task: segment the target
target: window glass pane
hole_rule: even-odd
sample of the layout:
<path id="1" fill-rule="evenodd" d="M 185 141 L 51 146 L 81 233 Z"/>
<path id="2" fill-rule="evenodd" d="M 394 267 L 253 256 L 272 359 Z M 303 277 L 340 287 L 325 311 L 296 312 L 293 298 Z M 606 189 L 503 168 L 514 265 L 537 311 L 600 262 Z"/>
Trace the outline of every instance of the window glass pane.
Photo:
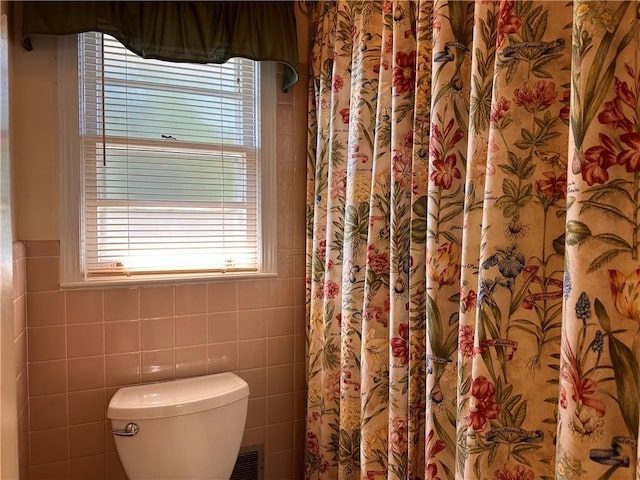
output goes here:
<path id="1" fill-rule="evenodd" d="M 257 63 L 244 59 L 235 59 L 223 65 L 176 64 L 139 58 L 110 37 L 90 32 L 81 36 L 79 52 L 81 96 L 81 130 L 83 134 L 84 224 L 85 264 L 89 271 L 128 269 L 156 271 L 182 269 L 258 269 L 258 133 L 259 98 Z"/>

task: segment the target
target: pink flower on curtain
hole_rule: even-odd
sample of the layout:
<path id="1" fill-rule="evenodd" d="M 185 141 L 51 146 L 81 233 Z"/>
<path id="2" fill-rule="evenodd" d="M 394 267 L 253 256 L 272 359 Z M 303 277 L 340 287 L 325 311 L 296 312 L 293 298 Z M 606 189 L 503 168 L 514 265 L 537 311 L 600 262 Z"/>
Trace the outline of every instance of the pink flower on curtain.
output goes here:
<path id="1" fill-rule="evenodd" d="M 318 244 L 317 254 L 320 259 L 325 260 L 326 256 L 326 240 L 321 240 Z"/>
<path id="2" fill-rule="evenodd" d="M 599 136 L 602 144 L 592 147 L 585 151 L 585 163 L 582 167 L 582 177 L 590 186 L 596 183 L 605 183 L 609 178 L 607 169 L 616 163 L 616 147 L 612 140 L 606 135 L 601 133 Z"/>
<path id="3" fill-rule="evenodd" d="M 554 197 L 558 199 L 562 199 L 566 198 L 567 180 L 567 176 L 565 171 L 558 177 L 555 171 L 548 171 L 542 173 L 545 178 L 536 180 L 536 190 L 547 197 Z"/>
<path id="4" fill-rule="evenodd" d="M 368 305 L 364 311 L 363 317 L 369 321 L 374 320 L 382 325 L 386 328 L 388 325 L 388 320 L 387 315 L 383 312 L 382 308 L 376 306 Z"/>
<path id="5" fill-rule="evenodd" d="M 406 148 L 408 149 L 412 149 L 414 144 L 414 131 L 412 130 L 404 134 L 402 137 L 401 145 Z"/>
<path id="6" fill-rule="evenodd" d="M 408 340 L 409 336 L 409 329 L 408 324 L 404 323 L 400 323 L 398 329 L 399 337 L 395 337 L 390 340 L 391 351 L 393 357 L 398 358 L 403 365 L 408 364 L 409 356 Z"/>
<path id="7" fill-rule="evenodd" d="M 593 409 L 598 417 L 604 417 L 606 410 L 605 403 L 593 397 L 597 390 L 597 383 L 587 376 L 583 374 L 579 359 L 575 355 L 571 346 L 567 341 L 563 340 L 564 345 L 563 350 L 565 357 L 565 361 L 561 368 L 561 380 L 571 386 L 571 397 L 573 401 Z M 567 404 L 566 391 L 563 386 L 561 389 L 561 407 L 563 401 L 562 397 L 564 392 L 564 399 L 565 409 Z"/>
<path id="8" fill-rule="evenodd" d="M 340 400 L 340 375 L 337 373 L 332 373 L 327 376 L 327 381 L 325 384 L 325 399 L 330 402 L 334 402 Z"/>
<path id="9" fill-rule="evenodd" d="M 451 285 L 459 280 L 460 264 L 460 248 L 456 242 L 445 242 L 438 247 L 437 252 L 428 252 L 428 272 L 431 279 L 440 285 Z"/>
<path id="10" fill-rule="evenodd" d="M 521 465 L 515 465 L 512 470 L 506 463 L 503 468 L 496 470 L 494 476 L 494 480 L 534 480 L 535 476 L 534 471 L 527 468 Z"/>
<path id="11" fill-rule="evenodd" d="M 386 252 L 378 253 L 378 250 L 373 246 L 375 245 L 369 244 L 367 251 L 367 265 L 374 273 L 378 274 L 382 274 L 389 273 L 390 265 L 388 254 Z"/>
<path id="12" fill-rule="evenodd" d="M 494 107 L 491 112 L 490 117 L 491 122 L 496 122 L 502 119 L 510 109 L 511 102 L 504 97 L 503 95 Z"/>
<path id="13" fill-rule="evenodd" d="M 317 437 L 313 432 L 307 431 L 306 438 L 306 446 L 308 451 L 319 457 L 319 445 Z"/>
<path id="14" fill-rule="evenodd" d="M 557 96 L 557 92 L 556 88 L 555 83 L 540 80 L 535 83 L 534 88 L 534 95 L 538 109 L 548 107 L 552 105 L 556 102 Z"/>
<path id="15" fill-rule="evenodd" d="M 560 401 L 559 401 L 561 408 L 566 409 L 568 406 L 567 393 L 565 387 L 561 383 L 560 388 Z"/>
<path id="16" fill-rule="evenodd" d="M 500 1 L 499 17 L 498 21 L 497 44 L 498 49 L 502 45 L 506 34 L 516 33 L 522 24 L 521 18 L 513 14 L 514 6 L 514 1 L 512 0 Z"/>
<path id="17" fill-rule="evenodd" d="M 407 427 L 406 423 L 403 419 L 397 418 L 393 418 L 390 427 L 390 446 L 392 451 L 398 454 L 402 454 L 406 452 L 407 444 Z"/>
<path id="18" fill-rule="evenodd" d="M 333 198 L 344 195 L 346 191 L 347 181 L 347 171 L 343 169 L 332 172 L 331 178 L 331 190 Z"/>
<path id="19" fill-rule="evenodd" d="M 388 53 L 386 54 L 392 53 L 393 49 L 393 37 L 389 36 L 387 40 L 385 41 L 384 46 L 384 53 Z M 388 62 L 384 60 L 383 59 L 382 64 L 385 70 L 389 69 L 388 68 Z"/>
<path id="20" fill-rule="evenodd" d="M 480 431 L 484 429 L 488 419 L 496 419 L 501 410 L 500 406 L 495 400 L 495 387 L 485 376 L 478 376 L 473 380 L 471 390 L 470 412 L 468 418 L 469 425 L 476 431 Z"/>
<path id="21" fill-rule="evenodd" d="M 439 159 L 434 160 L 433 164 L 434 170 L 431 174 L 430 179 L 438 186 L 446 190 L 450 189 L 453 182 L 453 178 L 461 178 L 461 172 L 456 166 L 456 158 L 455 154 L 451 154 L 443 161 Z"/>
<path id="22" fill-rule="evenodd" d="M 620 140 L 631 148 L 624 150 L 617 155 L 617 164 L 625 166 L 627 172 L 631 172 L 640 171 L 640 136 L 636 133 L 626 133 L 620 136 Z"/>
<path id="23" fill-rule="evenodd" d="M 339 294 L 340 290 L 340 289 L 339 285 L 331 280 L 326 280 L 324 287 L 324 296 L 328 299 L 333 299 Z"/>
<path id="24" fill-rule="evenodd" d="M 344 124 L 348 124 L 349 123 L 350 113 L 350 109 L 348 108 L 344 108 L 339 111 L 341 118 L 341 119 Z"/>
<path id="25" fill-rule="evenodd" d="M 550 106 L 554 104 L 557 98 L 557 92 L 555 84 L 556 83 L 539 80 L 534 84 L 533 88 L 529 88 L 526 81 L 523 88 L 516 88 L 514 91 L 514 96 L 513 100 L 516 105 L 523 106 L 527 111 L 532 113 L 538 111 L 547 109 Z"/>
<path id="26" fill-rule="evenodd" d="M 477 303 L 477 293 L 473 290 L 469 290 L 468 294 L 466 296 L 462 295 L 461 300 L 463 309 L 463 313 L 469 311 L 475 307 Z"/>
<path id="27" fill-rule="evenodd" d="M 392 86 L 396 88 L 396 93 L 400 94 L 412 91 L 414 90 L 416 67 L 416 51 L 409 52 L 411 53 L 399 52 L 396 55 L 395 64 L 393 71 Z"/>
<path id="28" fill-rule="evenodd" d="M 402 187 L 407 188 L 411 186 L 412 179 L 411 160 L 411 156 L 407 155 L 399 154 L 396 152 L 393 156 L 392 163 L 393 177 L 395 182 L 398 182 Z"/>
<path id="29" fill-rule="evenodd" d="M 626 277 L 622 272 L 613 269 L 608 271 L 610 280 L 610 288 L 615 307 L 618 313 L 623 316 L 640 324 L 640 267 Z"/>
<path id="30" fill-rule="evenodd" d="M 334 93 L 338 93 L 343 87 L 344 85 L 344 81 L 341 75 L 334 75 L 332 85 L 332 89 Z"/>
<path id="31" fill-rule="evenodd" d="M 456 125 L 454 119 L 451 119 L 441 132 L 439 124 L 435 122 L 431 124 L 431 133 L 434 141 L 430 142 L 430 153 L 437 159 L 441 159 L 442 155 L 439 150 L 436 149 L 436 143 L 442 146 L 443 151 L 447 152 L 454 147 L 458 142 L 464 138 L 464 132 L 459 128 L 453 129 Z M 443 121 L 439 114 L 436 114 L 437 120 L 441 123 Z"/>
<path id="32" fill-rule="evenodd" d="M 472 356 L 474 352 L 474 340 L 475 334 L 473 328 L 469 325 L 464 324 L 459 327 L 458 342 L 458 349 L 463 355 L 468 356 Z"/>
<path id="33" fill-rule="evenodd" d="M 605 102 L 600 113 L 598 115 L 599 122 L 613 129 L 621 129 L 627 132 L 632 132 L 634 128 L 632 121 L 627 118 L 622 108 L 622 101 L 620 97 L 616 97 L 611 101 Z"/>

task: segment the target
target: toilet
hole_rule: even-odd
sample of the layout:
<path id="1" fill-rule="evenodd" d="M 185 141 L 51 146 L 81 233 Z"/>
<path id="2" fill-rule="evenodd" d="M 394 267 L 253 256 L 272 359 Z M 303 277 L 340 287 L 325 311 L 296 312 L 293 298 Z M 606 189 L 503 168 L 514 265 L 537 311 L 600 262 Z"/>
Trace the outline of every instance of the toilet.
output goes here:
<path id="1" fill-rule="evenodd" d="M 122 465 L 129 480 L 147 479 L 198 480 L 229 480 L 232 473 L 242 440 L 247 410 L 249 390 L 247 383 L 233 373 L 221 373 L 185 379 L 125 387 L 118 390 L 109 403 L 107 416 L 111 421 L 115 445 Z"/>

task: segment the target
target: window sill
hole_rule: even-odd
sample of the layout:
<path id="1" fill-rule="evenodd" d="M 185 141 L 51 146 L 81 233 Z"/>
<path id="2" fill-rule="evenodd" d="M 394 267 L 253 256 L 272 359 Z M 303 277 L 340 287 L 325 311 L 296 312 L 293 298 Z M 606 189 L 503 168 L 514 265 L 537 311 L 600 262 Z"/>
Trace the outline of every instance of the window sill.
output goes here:
<path id="1" fill-rule="evenodd" d="M 145 285 L 168 284 L 197 283 L 211 283 L 225 281 L 234 281 L 276 278 L 278 273 L 253 273 L 242 272 L 238 273 L 218 273 L 214 274 L 210 273 L 195 274 L 165 275 L 150 275 L 130 277 L 102 278 L 93 278 L 84 280 L 72 281 L 60 281 L 60 289 L 100 288 L 138 286 Z"/>

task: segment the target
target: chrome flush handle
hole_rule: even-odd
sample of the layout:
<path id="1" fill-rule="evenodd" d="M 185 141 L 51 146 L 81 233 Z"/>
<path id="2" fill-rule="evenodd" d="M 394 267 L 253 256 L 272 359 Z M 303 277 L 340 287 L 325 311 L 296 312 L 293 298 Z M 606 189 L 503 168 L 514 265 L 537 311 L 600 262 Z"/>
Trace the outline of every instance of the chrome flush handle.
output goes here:
<path id="1" fill-rule="evenodd" d="M 134 423 L 131 423 L 127 424 L 124 430 L 112 430 L 112 433 L 117 436 L 120 436 L 131 437 L 135 435 L 139 432 L 139 427 Z"/>

